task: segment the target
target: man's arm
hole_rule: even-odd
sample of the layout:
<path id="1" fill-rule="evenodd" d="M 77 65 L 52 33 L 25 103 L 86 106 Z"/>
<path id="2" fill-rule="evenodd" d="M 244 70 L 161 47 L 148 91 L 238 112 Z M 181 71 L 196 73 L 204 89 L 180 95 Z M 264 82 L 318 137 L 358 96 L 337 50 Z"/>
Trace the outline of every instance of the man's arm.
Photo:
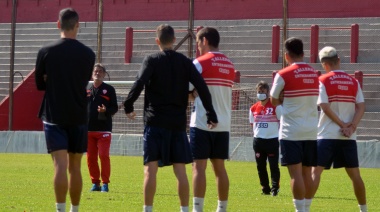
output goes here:
<path id="1" fill-rule="evenodd" d="M 142 67 L 138 74 L 137 79 L 133 85 L 124 103 L 124 110 L 127 115 L 129 118 L 133 118 L 134 118 L 135 114 L 133 116 L 132 112 L 134 111 L 133 103 L 137 100 L 141 93 L 144 88 L 145 83 L 149 80 L 151 76 L 153 71 L 152 67 L 150 67 L 149 62 L 149 58 L 145 57 L 143 61 Z M 131 116 L 131 117 L 128 115 L 129 114 L 131 114 Z"/>
<path id="2" fill-rule="evenodd" d="M 36 63 L 34 70 L 35 70 L 35 82 L 38 90 L 46 90 L 46 77 L 47 79 L 44 63 L 43 65 L 43 60 L 44 54 L 41 49 L 38 53 Z"/>
<path id="3" fill-rule="evenodd" d="M 341 120 L 340 119 L 332 109 L 331 111 L 330 104 L 328 103 L 320 103 L 319 105 L 320 107 L 327 116 L 328 117 L 341 128 L 345 128 L 349 125 Z"/>
<path id="4" fill-rule="evenodd" d="M 111 91 L 110 98 L 110 102 L 109 107 L 108 107 L 106 112 L 110 114 L 110 115 L 114 115 L 118 110 L 117 99 L 116 93 L 114 87 L 110 86 L 111 89 L 109 90 Z"/>
<path id="5" fill-rule="evenodd" d="M 217 124 L 218 122 L 217 116 L 212 104 L 212 102 L 211 95 L 207 86 L 204 80 L 193 64 L 192 63 L 190 81 L 194 86 L 195 87 L 204 107 L 206 111 L 207 121 L 208 124 Z"/>

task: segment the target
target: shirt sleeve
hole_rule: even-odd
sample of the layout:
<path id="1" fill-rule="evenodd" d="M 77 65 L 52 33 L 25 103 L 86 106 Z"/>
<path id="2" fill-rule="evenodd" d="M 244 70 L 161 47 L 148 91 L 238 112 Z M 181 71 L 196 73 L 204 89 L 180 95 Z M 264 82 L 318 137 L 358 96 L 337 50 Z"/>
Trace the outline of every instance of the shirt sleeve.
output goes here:
<path id="1" fill-rule="evenodd" d="M 277 73 L 275 76 L 273 83 L 272 90 L 271 88 L 270 95 L 274 98 L 279 99 L 279 96 L 284 87 L 285 83 L 282 77 Z"/>
<path id="2" fill-rule="evenodd" d="M 252 125 L 254 123 L 254 119 L 252 111 L 252 106 L 249 111 L 249 121 Z"/>
<path id="3" fill-rule="evenodd" d="M 193 63 L 200 74 L 202 73 L 202 67 L 198 60 L 196 58 L 193 62 Z M 189 91 L 195 90 L 194 89 L 194 85 L 191 83 L 189 83 Z"/>
<path id="4" fill-rule="evenodd" d="M 150 63 L 149 57 L 145 57 L 142 64 L 142 67 L 139 72 L 137 76 L 137 79 L 133 85 L 124 103 L 124 107 L 125 113 L 130 113 L 134 111 L 133 103 L 137 100 L 141 93 L 144 88 L 144 86 L 149 80 L 153 72 L 153 69 L 151 64 Z"/>
<path id="5" fill-rule="evenodd" d="M 37 56 L 35 67 L 35 82 L 38 90 L 46 90 L 46 83 L 44 79 L 44 75 L 46 75 L 46 72 L 44 63 L 45 51 L 42 50 L 44 49 L 40 49 Z"/>
<path id="6" fill-rule="evenodd" d="M 275 110 L 277 119 L 280 120 L 282 115 L 282 105 L 278 105 Z"/>
<path id="7" fill-rule="evenodd" d="M 356 98 L 356 103 L 360 103 L 364 102 L 364 98 L 362 90 L 359 81 L 358 84 L 358 88 Z"/>
<path id="8" fill-rule="evenodd" d="M 115 87 L 110 86 L 110 92 L 111 90 L 110 98 L 110 102 L 109 106 L 106 110 L 109 114 L 114 115 L 118 110 L 117 98 L 115 89 L 113 88 Z"/>
<path id="9" fill-rule="evenodd" d="M 322 82 L 319 82 L 319 94 L 317 102 L 318 105 L 322 103 L 329 103 L 328 98 L 328 97 L 325 86 L 324 85 Z"/>

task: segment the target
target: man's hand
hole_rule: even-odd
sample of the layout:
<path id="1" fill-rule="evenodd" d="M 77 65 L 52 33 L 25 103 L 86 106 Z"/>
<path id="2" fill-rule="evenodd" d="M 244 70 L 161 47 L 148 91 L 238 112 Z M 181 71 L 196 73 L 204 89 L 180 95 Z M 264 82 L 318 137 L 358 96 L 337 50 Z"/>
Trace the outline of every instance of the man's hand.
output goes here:
<path id="1" fill-rule="evenodd" d="M 130 112 L 132 113 L 126 113 L 126 116 L 130 119 L 134 120 L 136 115 L 136 113 L 134 112 Z"/>
<path id="2" fill-rule="evenodd" d="M 103 103 L 102 106 L 98 106 L 98 107 L 97 111 L 100 112 L 106 112 L 106 108 Z"/>
<path id="3" fill-rule="evenodd" d="M 209 129 L 213 129 L 217 127 L 217 123 L 214 123 L 210 121 L 210 124 L 207 124 L 207 125 Z"/>

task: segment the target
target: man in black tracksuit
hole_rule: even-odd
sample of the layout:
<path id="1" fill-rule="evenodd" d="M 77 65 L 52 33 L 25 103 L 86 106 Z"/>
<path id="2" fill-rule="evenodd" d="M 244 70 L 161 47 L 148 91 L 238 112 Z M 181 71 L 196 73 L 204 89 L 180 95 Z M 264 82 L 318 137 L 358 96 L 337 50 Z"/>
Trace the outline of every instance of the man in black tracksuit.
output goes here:
<path id="1" fill-rule="evenodd" d="M 152 211 L 154 197 L 156 185 L 156 175 L 158 168 L 159 159 L 163 165 L 172 165 L 178 182 L 178 191 L 181 207 L 181 211 L 187 211 L 189 200 L 189 186 L 187 177 L 185 164 L 192 162 L 191 151 L 186 132 L 187 118 L 186 113 L 188 102 L 189 83 L 192 83 L 197 90 L 200 98 L 207 112 L 207 122 L 210 128 L 215 128 L 218 122 L 216 114 L 212 105 L 211 95 L 205 82 L 202 77 L 193 64 L 191 60 L 173 50 L 173 45 L 175 40 L 174 31 L 172 27 L 168 25 L 160 25 L 157 29 L 157 35 L 156 42 L 161 51 L 157 53 L 147 56 L 144 60 L 136 81 L 132 87 L 124 104 L 124 109 L 128 118 L 134 119 L 136 115 L 134 111 L 133 104 L 137 99 L 145 87 L 144 112 L 144 170 L 145 174 L 144 185 L 144 212 Z"/>

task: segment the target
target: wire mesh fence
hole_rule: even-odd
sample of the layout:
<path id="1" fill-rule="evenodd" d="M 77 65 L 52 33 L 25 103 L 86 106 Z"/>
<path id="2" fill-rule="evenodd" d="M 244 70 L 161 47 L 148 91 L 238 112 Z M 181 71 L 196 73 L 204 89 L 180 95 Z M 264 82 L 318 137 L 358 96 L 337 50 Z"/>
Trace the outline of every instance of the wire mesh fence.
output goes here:
<path id="1" fill-rule="evenodd" d="M 366 114 L 363 119 L 359 134 L 364 139 L 378 139 L 380 133 L 379 124 L 380 102 L 379 85 L 378 81 L 380 77 L 380 41 L 378 25 L 380 18 L 325 18 L 293 19 L 289 13 L 287 37 L 298 36 L 304 41 L 305 55 L 305 62 L 311 62 L 312 39 L 311 28 L 314 24 L 319 26 L 317 49 L 330 45 L 336 47 L 342 62 L 341 68 L 351 74 L 358 70 L 364 73 L 363 88 L 366 104 Z M 240 83 L 235 86 L 239 94 L 238 109 L 233 112 L 233 136 L 251 136 L 251 131 L 246 118 L 250 104 L 254 102 L 254 86 L 260 79 L 271 83 L 272 72 L 282 69 L 282 45 L 283 35 L 279 36 L 280 46 L 277 62 L 272 62 L 273 56 L 273 24 L 282 27 L 283 19 L 266 19 L 264 20 L 194 20 L 194 33 L 198 26 L 208 26 L 215 27 L 220 32 L 221 38 L 219 49 L 229 57 L 234 63 L 235 69 L 241 73 Z M 107 68 L 110 81 L 133 81 L 139 69 L 143 57 L 159 50 L 154 41 L 156 28 L 159 24 L 168 23 L 176 30 L 177 44 L 187 33 L 188 21 L 153 21 L 149 22 L 137 21 L 120 21 L 118 22 L 104 22 L 102 26 L 102 48 L 101 61 Z M 27 75 L 34 66 L 37 52 L 41 46 L 54 41 L 59 38 L 59 32 L 55 23 L 49 22 L 47 23 L 16 23 L 14 78 L 15 85 L 23 82 L 23 77 Z M 9 92 L 9 82 L 11 23 L 0 24 L 0 99 L 5 98 Z M 98 22 L 81 22 L 78 40 L 87 45 L 96 52 L 98 48 Z M 350 28 L 352 24 L 358 24 L 359 30 L 359 40 L 357 62 L 351 63 L 351 43 L 352 37 Z M 141 133 L 142 128 L 141 123 L 135 123 L 135 127 L 129 121 L 123 120 L 116 124 L 122 133 L 130 134 Z M 135 31 L 133 38 L 133 49 L 130 63 L 125 63 L 126 41 L 126 27 L 132 27 Z M 178 51 L 186 55 L 188 54 L 188 41 L 179 47 Z M 318 60 L 314 63 L 309 64 L 324 73 Z M 121 102 L 128 88 L 119 95 Z M 141 130 L 137 132 L 128 131 L 133 128 Z M 194 42 L 193 53 L 196 54 L 196 47 Z M 124 115 L 119 112 L 115 118 Z M 125 123 L 131 124 L 126 127 Z"/>

